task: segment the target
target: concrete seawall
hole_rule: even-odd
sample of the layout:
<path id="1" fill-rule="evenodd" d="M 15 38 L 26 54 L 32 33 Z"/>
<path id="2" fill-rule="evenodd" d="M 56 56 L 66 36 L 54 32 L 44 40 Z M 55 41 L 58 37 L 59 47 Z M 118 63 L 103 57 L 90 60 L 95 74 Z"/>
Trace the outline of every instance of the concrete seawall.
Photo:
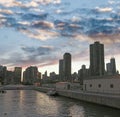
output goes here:
<path id="1" fill-rule="evenodd" d="M 0 87 L 0 90 L 33 90 L 34 88 L 34 86 L 28 85 L 29 86 L 21 85 L 4 85 Z"/>
<path id="2" fill-rule="evenodd" d="M 105 94 L 101 94 L 86 92 L 80 91 L 66 90 L 58 90 L 56 91 L 60 94 L 58 95 L 64 96 L 70 98 L 77 99 L 82 101 L 86 101 L 92 103 L 94 103 L 102 105 L 111 107 L 115 108 L 120 109 L 120 95 L 115 95 Z M 50 88 L 46 88 L 40 87 L 39 88 L 35 88 L 35 90 L 42 92 L 48 92 L 46 91 L 50 90 Z"/>
<path id="3" fill-rule="evenodd" d="M 50 90 L 54 89 L 52 88 L 40 87 L 34 87 L 34 90 L 46 93 L 47 92 Z"/>
<path id="4" fill-rule="evenodd" d="M 113 96 L 102 94 L 88 93 L 82 92 L 68 91 L 58 91 L 59 94 L 63 96 L 76 99 L 89 102 L 98 104 L 107 106 L 116 108 L 120 109 L 120 96 Z"/>

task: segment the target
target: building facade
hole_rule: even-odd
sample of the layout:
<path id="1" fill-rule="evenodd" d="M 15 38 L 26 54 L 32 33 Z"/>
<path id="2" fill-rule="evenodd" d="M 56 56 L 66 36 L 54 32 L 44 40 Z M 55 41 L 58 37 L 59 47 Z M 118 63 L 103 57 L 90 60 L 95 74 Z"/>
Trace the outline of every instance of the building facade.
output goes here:
<path id="1" fill-rule="evenodd" d="M 5 84 L 14 84 L 14 72 L 12 71 L 8 71 L 7 69 L 7 74 L 5 82 Z"/>
<path id="2" fill-rule="evenodd" d="M 115 58 L 111 58 L 110 61 L 111 62 L 106 64 L 107 71 L 107 75 L 112 75 L 117 74 L 116 67 L 116 65 Z"/>
<path id="3" fill-rule="evenodd" d="M 21 82 L 21 77 L 22 71 L 22 67 L 15 67 L 14 70 L 14 84 L 20 84 Z"/>
<path id="4" fill-rule="evenodd" d="M 84 78 L 88 77 L 89 75 L 89 70 L 88 68 L 87 70 L 85 65 L 82 65 L 81 69 L 78 71 L 78 75 L 81 86 L 83 83 Z"/>
<path id="5" fill-rule="evenodd" d="M 64 77 L 65 81 L 71 81 L 71 54 L 69 53 L 65 53 L 63 57 L 64 59 L 63 69 L 64 73 Z"/>
<path id="6" fill-rule="evenodd" d="M 5 66 L 0 66 L 0 84 L 6 84 L 6 80 L 7 72 L 7 67 Z"/>
<path id="7" fill-rule="evenodd" d="M 59 61 L 59 79 L 60 81 L 64 81 L 64 69 L 63 71 L 64 60 L 62 59 L 60 60 Z"/>
<path id="8" fill-rule="evenodd" d="M 71 54 L 70 53 L 66 53 L 63 55 L 63 59 L 59 60 L 59 81 L 71 81 L 72 80 L 71 75 Z"/>
<path id="9" fill-rule="evenodd" d="M 39 74 L 38 69 L 36 66 L 31 66 L 29 67 L 24 71 L 23 76 L 23 83 L 26 84 L 33 84 L 37 82 L 39 78 Z"/>
<path id="10" fill-rule="evenodd" d="M 120 94 L 120 75 L 113 75 L 115 76 L 111 76 L 97 77 L 89 78 L 84 80 L 83 83 L 83 90 L 85 91 L 99 93 L 107 93 L 116 94 Z"/>
<path id="11" fill-rule="evenodd" d="M 105 67 L 104 62 L 104 45 L 99 43 L 100 42 L 95 42 L 95 43 L 90 45 L 90 75 L 93 76 L 100 76 L 104 75 L 105 71 L 104 65 Z"/>

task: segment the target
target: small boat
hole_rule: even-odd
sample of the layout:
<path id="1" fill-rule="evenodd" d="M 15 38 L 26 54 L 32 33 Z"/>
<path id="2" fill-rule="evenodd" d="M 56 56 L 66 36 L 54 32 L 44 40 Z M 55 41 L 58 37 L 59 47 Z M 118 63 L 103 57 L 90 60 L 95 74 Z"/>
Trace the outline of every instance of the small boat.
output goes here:
<path id="1" fill-rule="evenodd" d="M 52 96 L 58 96 L 58 94 L 55 90 L 51 90 L 47 92 L 47 95 Z"/>

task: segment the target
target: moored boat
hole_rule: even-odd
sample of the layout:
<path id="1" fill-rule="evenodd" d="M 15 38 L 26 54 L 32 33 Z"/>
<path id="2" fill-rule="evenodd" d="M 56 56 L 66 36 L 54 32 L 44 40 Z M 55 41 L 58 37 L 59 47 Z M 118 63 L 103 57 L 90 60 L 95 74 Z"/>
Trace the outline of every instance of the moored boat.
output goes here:
<path id="1" fill-rule="evenodd" d="M 58 95 L 57 91 L 53 90 L 51 90 L 47 92 L 47 95 L 52 96 L 58 96 Z"/>

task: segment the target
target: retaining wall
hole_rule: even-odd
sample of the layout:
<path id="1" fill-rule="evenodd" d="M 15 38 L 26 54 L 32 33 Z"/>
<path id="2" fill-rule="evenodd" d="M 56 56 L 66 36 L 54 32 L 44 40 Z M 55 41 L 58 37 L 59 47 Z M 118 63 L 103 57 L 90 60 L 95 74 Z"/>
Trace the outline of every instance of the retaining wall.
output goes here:
<path id="1" fill-rule="evenodd" d="M 57 90 L 58 94 L 62 96 L 64 96 L 70 98 L 77 99 L 82 101 L 86 101 L 92 103 L 94 103 L 102 105 L 111 107 L 120 109 L 120 95 L 114 95 L 100 94 L 91 93 L 79 91 L 65 90 Z M 46 91 L 50 90 L 50 88 L 40 87 L 42 88 L 38 88 L 34 89 L 37 90 L 41 92 L 48 92 Z"/>
<path id="2" fill-rule="evenodd" d="M 67 91 L 58 91 L 59 95 L 61 95 L 67 97 L 76 99 L 89 102 L 98 104 L 102 105 L 116 108 L 120 109 L 120 97 L 118 96 L 109 96 L 111 95 L 108 96 L 100 94 L 96 94 L 81 92 Z"/>

